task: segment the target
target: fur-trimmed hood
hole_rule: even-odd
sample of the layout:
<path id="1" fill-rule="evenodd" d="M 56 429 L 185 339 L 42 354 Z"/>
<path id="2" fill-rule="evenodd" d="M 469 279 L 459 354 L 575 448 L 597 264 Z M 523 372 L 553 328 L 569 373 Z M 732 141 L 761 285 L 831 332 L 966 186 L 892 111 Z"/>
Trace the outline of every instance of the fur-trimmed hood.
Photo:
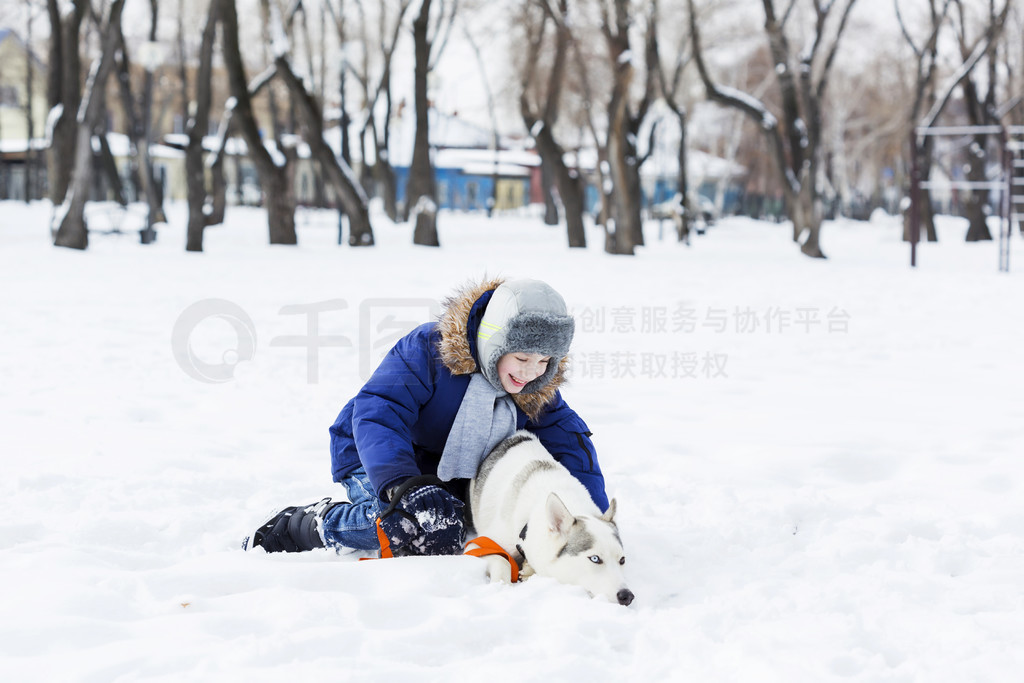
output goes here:
<path id="1" fill-rule="evenodd" d="M 465 375 L 478 371 L 478 361 L 475 355 L 475 344 L 470 341 L 475 338 L 480 317 L 471 322 L 470 317 L 478 300 L 487 293 L 492 291 L 504 282 L 504 278 L 491 278 L 479 283 L 469 283 L 458 289 L 443 302 L 443 309 L 438 324 L 440 335 L 439 350 L 442 361 L 446 368 L 455 375 Z M 518 407 L 532 419 L 536 419 L 542 411 L 554 398 L 559 388 L 566 380 L 568 357 L 563 357 L 559 362 L 558 369 L 547 385 L 536 392 L 515 394 L 511 397 Z"/>

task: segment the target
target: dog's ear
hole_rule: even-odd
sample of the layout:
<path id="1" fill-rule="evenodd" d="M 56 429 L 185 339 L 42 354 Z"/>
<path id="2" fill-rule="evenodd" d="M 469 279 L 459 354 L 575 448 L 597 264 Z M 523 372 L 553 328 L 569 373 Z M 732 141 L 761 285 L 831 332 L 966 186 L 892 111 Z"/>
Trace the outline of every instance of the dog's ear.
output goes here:
<path id="1" fill-rule="evenodd" d="M 603 521 L 614 524 L 614 518 L 617 510 L 617 506 L 616 499 L 612 498 L 610 502 L 608 510 L 600 517 Z"/>
<path id="2" fill-rule="evenodd" d="M 575 521 L 575 517 L 570 512 L 558 495 L 553 492 L 547 497 L 546 507 L 547 517 L 549 530 L 563 537 L 567 536 L 570 529 Z"/>

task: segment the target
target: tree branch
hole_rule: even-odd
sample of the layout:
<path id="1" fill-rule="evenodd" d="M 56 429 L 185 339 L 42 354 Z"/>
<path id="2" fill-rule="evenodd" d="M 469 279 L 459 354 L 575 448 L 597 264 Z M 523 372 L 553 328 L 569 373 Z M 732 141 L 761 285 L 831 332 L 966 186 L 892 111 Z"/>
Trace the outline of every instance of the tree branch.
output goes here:
<path id="1" fill-rule="evenodd" d="M 783 175 L 789 192 L 795 195 L 799 193 L 800 183 L 786 162 L 783 143 L 777 119 L 769 112 L 764 104 L 746 93 L 730 88 L 719 86 L 712 81 L 703 58 L 700 37 L 695 16 L 693 0 L 688 0 L 691 39 L 693 48 L 693 58 L 709 99 L 737 109 L 755 121 L 761 128 L 768 140 L 776 166 Z"/>
<path id="2" fill-rule="evenodd" d="M 968 76 L 979 61 L 988 51 L 1003 29 L 1010 5 L 1010 0 L 1007 0 L 1001 13 L 999 21 L 989 26 L 984 34 L 977 42 L 972 52 L 967 56 L 962 65 L 949 79 L 942 95 L 935 103 L 931 109 L 919 125 L 925 127 L 932 126 L 948 102 L 955 88 Z"/>
<path id="3" fill-rule="evenodd" d="M 817 97 L 819 101 L 823 98 L 828 81 L 828 74 L 831 69 L 841 41 L 841 37 L 845 30 L 852 8 L 857 0 L 849 0 L 845 8 L 836 34 L 818 82 L 817 89 Z"/>

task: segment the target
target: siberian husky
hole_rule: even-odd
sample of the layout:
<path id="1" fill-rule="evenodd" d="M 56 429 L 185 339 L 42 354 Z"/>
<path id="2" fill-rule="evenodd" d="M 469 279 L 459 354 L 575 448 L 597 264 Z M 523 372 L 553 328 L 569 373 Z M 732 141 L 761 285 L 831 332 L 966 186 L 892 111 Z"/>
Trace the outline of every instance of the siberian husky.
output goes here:
<path id="1" fill-rule="evenodd" d="M 498 445 L 481 463 L 476 477 L 470 482 L 469 495 L 473 523 L 478 533 L 493 540 L 523 565 L 522 576 L 526 577 L 535 573 L 585 588 L 589 593 L 628 606 L 635 598 L 625 582 L 623 549 L 614 518 L 617 503 L 613 499 L 607 512 L 602 515 L 584 486 L 556 461 L 535 436 L 526 431 L 519 431 Z M 488 574 L 492 582 L 506 580 L 510 573 L 508 563 L 499 556 L 487 556 Z"/>

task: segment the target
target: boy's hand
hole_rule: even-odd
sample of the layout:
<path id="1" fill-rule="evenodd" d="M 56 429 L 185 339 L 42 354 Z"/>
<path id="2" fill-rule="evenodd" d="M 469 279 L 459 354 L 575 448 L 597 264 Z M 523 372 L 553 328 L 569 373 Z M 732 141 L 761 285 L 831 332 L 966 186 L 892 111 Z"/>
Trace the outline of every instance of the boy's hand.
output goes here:
<path id="1" fill-rule="evenodd" d="M 398 555 L 446 555 L 462 553 L 465 537 L 465 524 L 463 516 L 464 504 L 440 486 L 432 483 L 423 485 L 400 486 L 389 507 L 381 516 L 381 527 L 391 543 L 392 552 Z M 431 477 L 430 481 L 439 481 Z"/>

